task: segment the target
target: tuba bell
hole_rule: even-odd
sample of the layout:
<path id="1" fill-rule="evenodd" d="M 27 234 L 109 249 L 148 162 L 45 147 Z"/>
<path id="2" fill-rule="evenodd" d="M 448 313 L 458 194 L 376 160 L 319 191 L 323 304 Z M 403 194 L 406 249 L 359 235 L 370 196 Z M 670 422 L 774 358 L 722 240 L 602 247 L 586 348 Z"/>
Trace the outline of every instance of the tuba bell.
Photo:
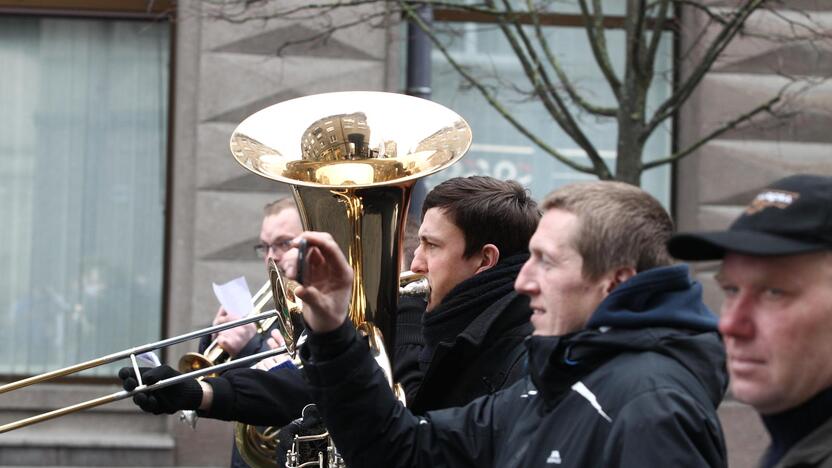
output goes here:
<path id="1" fill-rule="evenodd" d="M 230 141 L 231 152 L 241 165 L 258 175 L 290 185 L 305 230 L 329 232 L 345 254 L 355 273 L 349 312 L 349 318 L 359 331 L 369 337 L 370 347 L 394 391 L 399 387 L 394 384 L 388 350 L 393 345 L 395 316 L 400 288 L 400 265 L 406 218 L 412 189 L 417 180 L 446 168 L 461 158 L 470 146 L 472 137 L 470 126 L 458 114 L 434 102 L 406 95 L 378 92 L 339 92 L 314 95 L 286 101 L 266 108 L 246 118 L 235 130 Z M 273 438 L 246 426 L 238 427 L 238 448 L 248 463 L 254 466 L 274 466 L 274 452 L 263 440 Z M 309 466 L 336 466 L 323 462 Z M 302 460 L 291 466 L 306 465 Z"/>

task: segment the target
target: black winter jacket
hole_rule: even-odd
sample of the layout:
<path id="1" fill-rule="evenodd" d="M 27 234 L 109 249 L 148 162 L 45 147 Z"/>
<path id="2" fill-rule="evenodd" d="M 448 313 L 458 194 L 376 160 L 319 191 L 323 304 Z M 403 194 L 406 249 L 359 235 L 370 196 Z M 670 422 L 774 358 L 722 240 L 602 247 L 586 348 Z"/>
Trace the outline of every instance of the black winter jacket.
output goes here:
<path id="1" fill-rule="evenodd" d="M 726 465 L 724 442 L 716 410 L 727 385 L 724 350 L 716 329 L 716 319 L 701 302 L 701 287 L 689 280 L 686 266 L 652 269 L 628 280 L 609 295 L 594 314 L 585 330 L 562 337 L 533 337 L 528 340 L 530 375 L 502 392 L 480 398 L 463 407 L 429 412 L 423 417 L 416 417 L 394 400 L 379 370 L 349 324 L 327 334 L 312 334 L 301 355 L 319 407 L 336 444 L 350 467 L 489 467 L 512 468 L 547 466 L 593 467 L 697 467 Z"/>

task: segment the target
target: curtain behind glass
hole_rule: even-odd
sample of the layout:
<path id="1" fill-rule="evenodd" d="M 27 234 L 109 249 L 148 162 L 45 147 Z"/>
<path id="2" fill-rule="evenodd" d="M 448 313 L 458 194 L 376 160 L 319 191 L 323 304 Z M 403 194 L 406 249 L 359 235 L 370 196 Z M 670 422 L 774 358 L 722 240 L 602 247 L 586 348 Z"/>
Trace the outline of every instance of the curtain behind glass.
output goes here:
<path id="1" fill-rule="evenodd" d="M 168 58 L 168 24 L 130 21 L 0 17 L 0 224 L 0 374 L 36 374 L 157 339 L 160 334 L 166 162 Z M 113 376 L 112 366 L 88 374 Z"/>

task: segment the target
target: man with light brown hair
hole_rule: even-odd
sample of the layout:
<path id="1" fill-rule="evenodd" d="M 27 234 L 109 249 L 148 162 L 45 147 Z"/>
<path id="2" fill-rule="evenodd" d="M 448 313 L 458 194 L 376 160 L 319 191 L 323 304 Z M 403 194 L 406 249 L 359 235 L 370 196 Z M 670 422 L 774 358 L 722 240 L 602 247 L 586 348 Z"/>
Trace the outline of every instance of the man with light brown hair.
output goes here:
<path id="1" fill-rule="evenodd" d="M 543 203 L 543 210 L 557 209 L 573 213 L 581 220 L 579 233 L 573 240 L 575 248 L 584 260 L 586 274 L 594 277 L 623 264 L 634 265 L 638 272 L 651 265 L 670 265 L 672 260 L 664 245 L 669 232 L 673 230 L 672 222 L 663 208 L 655 203 L 643 203 L 644 193 L 641 189 L 627 184 L 610 182 L 603 184 L 577 184 L 551 193 Z M 615 202 L 610 202 L 611 192 L 609 187 L 615 187 Z M 637 230 L 640 234 L 635 237 L 631 234 Z"/>
<path id="2" fill-rule="evenodd" d="M 331 235 L 307 231 L 301 236 L 309 245 L 307 282 L 295 292 L 304 302 L 303 314 L 310 337 L 301 351 L 305 371 L 325 423 L 349 467 L 489 467 L 512 468 L 557 465 L 563 467 L 679 467 L 726 466 L 724 441 L 716 410 L 727 386 L 723 346 L 718 335 L 716 318 L 702 303 L 701 286 L 690 279 L 686 265 L 672 265 L 664 247 L 673 230 L 670 218 L 658 201 L 640 189 L 617 182 L 605 181 L 564 186 L 546 197 L 543 216 L 529 244 L 530 255 L 515 281 L 515 289 L 531 299 L 533 335 L 527 342 L 529 375 L 506 389 L 463 406 L 414 415 L 398 403 L 374 360 L 346 317 L 353 273 Z"/>

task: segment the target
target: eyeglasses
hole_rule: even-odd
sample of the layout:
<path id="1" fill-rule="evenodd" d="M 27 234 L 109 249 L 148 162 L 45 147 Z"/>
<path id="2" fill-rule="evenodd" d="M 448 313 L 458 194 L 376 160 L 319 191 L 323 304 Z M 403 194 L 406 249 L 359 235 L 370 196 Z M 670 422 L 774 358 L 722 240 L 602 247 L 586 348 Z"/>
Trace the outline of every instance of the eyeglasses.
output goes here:
<path id="1" fill-rule="evenodd" d="M 288 251 L 291 247 L 291 243 L 292 239 L 285 239 L 276 241 L 270 244 L 260 242 L 262 243 L 257 244 L 253 247 L 258 257 L 262 258 L 266 258 L 269 252 L 272 251 L 276 253 L 280 252 L 284 252 Z"/>

